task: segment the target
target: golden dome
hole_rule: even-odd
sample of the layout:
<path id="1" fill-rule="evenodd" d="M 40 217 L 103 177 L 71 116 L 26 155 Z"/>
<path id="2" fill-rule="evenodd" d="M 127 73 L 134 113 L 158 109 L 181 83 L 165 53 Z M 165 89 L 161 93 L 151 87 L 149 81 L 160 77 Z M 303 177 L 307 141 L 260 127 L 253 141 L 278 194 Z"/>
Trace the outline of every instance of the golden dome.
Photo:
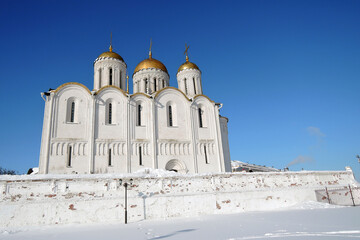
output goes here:
<path id="1" fill-rule="evenodd" d="M 137 65 L 134 71 L 134 74 L 139 71 L 143 69 L 147 69 L 154 68 L 161 70 L 167 73 L 168 75 L 168 72 L 164 64 L 157 60 L 152 58 L 151 51 L 149 54 L 149 58 L 142 61 Z"/>
<path id="2" fill-rule="evenodd" d="M 196 69 L 200 71 L 200 70 L 197 65 L 191 62 L 189 62 L 189 59 L 187 55 L 186 58 L 186 62 L 181 65 L 178 70 L 178 73 L 183 70 L 188 69 Z"/>
<path id="3" fill-rule="evenodd" d="M 101 54 L 100 54 L 98 58 L 104 57 L 102 58 L 105 58 L 106 57 L 118 59 L 124 62 L 124 59 L 118 54 L 112 51 L 113 50 L 111 44 L 109 50 L 110 51 L 105 52 Z"/>

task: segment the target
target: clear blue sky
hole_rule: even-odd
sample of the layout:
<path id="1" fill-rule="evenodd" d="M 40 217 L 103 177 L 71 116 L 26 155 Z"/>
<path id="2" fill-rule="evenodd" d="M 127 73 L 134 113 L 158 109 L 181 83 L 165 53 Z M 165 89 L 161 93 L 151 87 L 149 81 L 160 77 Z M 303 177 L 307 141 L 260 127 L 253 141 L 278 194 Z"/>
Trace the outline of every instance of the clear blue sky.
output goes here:
<path id="1" fill-rule="evenodd" d="M 44 105 L 39 93 L 67 82 L 79 82 L 93 89 L 93 62 L 99 54 L 108 50 L 110 32 L 113 31 L 113 49 L 125 59 L 131 76 L 137 64 L 148 55 L 149 39 L 153 38 L 153 57 L 163 62 L 170 73 L 170 84 L 176 87 L 176 71 L 184 61 L 184 44 L 188 42 L 190 61 L 196 63 L 202 71 L 202 82 L 204 93 L 215 101 L 224 103 L 221 114 L 229 118 L 229 136 L 232 159 L 252 163 L 283 168 L 294 160 L 300 162 L 289 168 L 293 170 L 343 170 L 345 166 L 351 166 L 356 175 L 360 176 L 360 165 L 355 157 L 360 151 L 360 1 L 216 1 L 45 1 L 2 1 L 0 12 L 0 47 L 1 111 L 0 166 L 24 173 L 27 169 L 38 165 Z"/>

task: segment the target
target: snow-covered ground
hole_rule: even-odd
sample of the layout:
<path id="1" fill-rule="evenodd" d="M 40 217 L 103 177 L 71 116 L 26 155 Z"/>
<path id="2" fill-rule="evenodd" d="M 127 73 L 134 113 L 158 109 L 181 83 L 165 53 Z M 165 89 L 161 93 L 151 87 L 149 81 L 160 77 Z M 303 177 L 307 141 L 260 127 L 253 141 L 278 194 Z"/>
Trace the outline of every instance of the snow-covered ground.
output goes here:
<path id="1" fill-rule="evenodd" d="M 95 240 L 104 239 L 108 240 L 115 239 L 122 239 L 126 240 L 137 239 L 206 239 L 210 240 L 215 239 L 233 240 L 248 239 L 349 239 L 360 238 L 360 207 L 339 207 L 321 203 L 309 202 L 279 211 L 257 212 L 250 212 L 227 215 L 211 215 L 192 218 L 180 218 L 163 221 L 140 221 L 126 225 L 122 223 L 87 225 L 74 225 L 42 227 L 30 227 L 18 229 L 14 229 L 0 230 L 0 239 L 9 239 L 66 240 L 80 239 Z"/>

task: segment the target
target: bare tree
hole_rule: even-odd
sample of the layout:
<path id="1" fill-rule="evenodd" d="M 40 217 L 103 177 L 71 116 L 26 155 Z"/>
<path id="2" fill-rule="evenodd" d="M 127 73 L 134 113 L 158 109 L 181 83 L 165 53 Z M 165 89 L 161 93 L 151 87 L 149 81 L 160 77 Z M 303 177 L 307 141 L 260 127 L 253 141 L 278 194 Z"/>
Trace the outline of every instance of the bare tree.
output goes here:
<path id="1" fill-rule="evenodd" d="M 16 175 L 16 172 L 14 170 L 10 170 L 0 167 L 0 175 Z"/>

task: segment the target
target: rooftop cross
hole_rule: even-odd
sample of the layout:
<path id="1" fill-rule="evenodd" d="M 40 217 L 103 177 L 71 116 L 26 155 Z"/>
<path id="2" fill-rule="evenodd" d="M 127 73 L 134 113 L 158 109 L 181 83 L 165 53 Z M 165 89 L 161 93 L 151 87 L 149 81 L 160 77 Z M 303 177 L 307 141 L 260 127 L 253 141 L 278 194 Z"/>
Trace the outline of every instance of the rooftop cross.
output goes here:
<path id="1" fill-rule="evenodd" d="M 189 47 L 185 42 L 185 49 L 184 53 L 186 56 L 186 61 L 188 61 L 189 60 L 188 55 L 188 51 Z"/>
<path id="2" fill-rule="evenodd" d="M 112 33 L 111 31 L 110 44 L 109 50 L 111 53 L 113 49 L 112 46 Z"/>
<path id="3" fill-rule="evenodd" d="M 149 59 L 153 58 L 152 57 L 152 50 L 151 52 L 152 46 L 152 39 L 150 39 L 150 43 L 149 54 Z"/>

